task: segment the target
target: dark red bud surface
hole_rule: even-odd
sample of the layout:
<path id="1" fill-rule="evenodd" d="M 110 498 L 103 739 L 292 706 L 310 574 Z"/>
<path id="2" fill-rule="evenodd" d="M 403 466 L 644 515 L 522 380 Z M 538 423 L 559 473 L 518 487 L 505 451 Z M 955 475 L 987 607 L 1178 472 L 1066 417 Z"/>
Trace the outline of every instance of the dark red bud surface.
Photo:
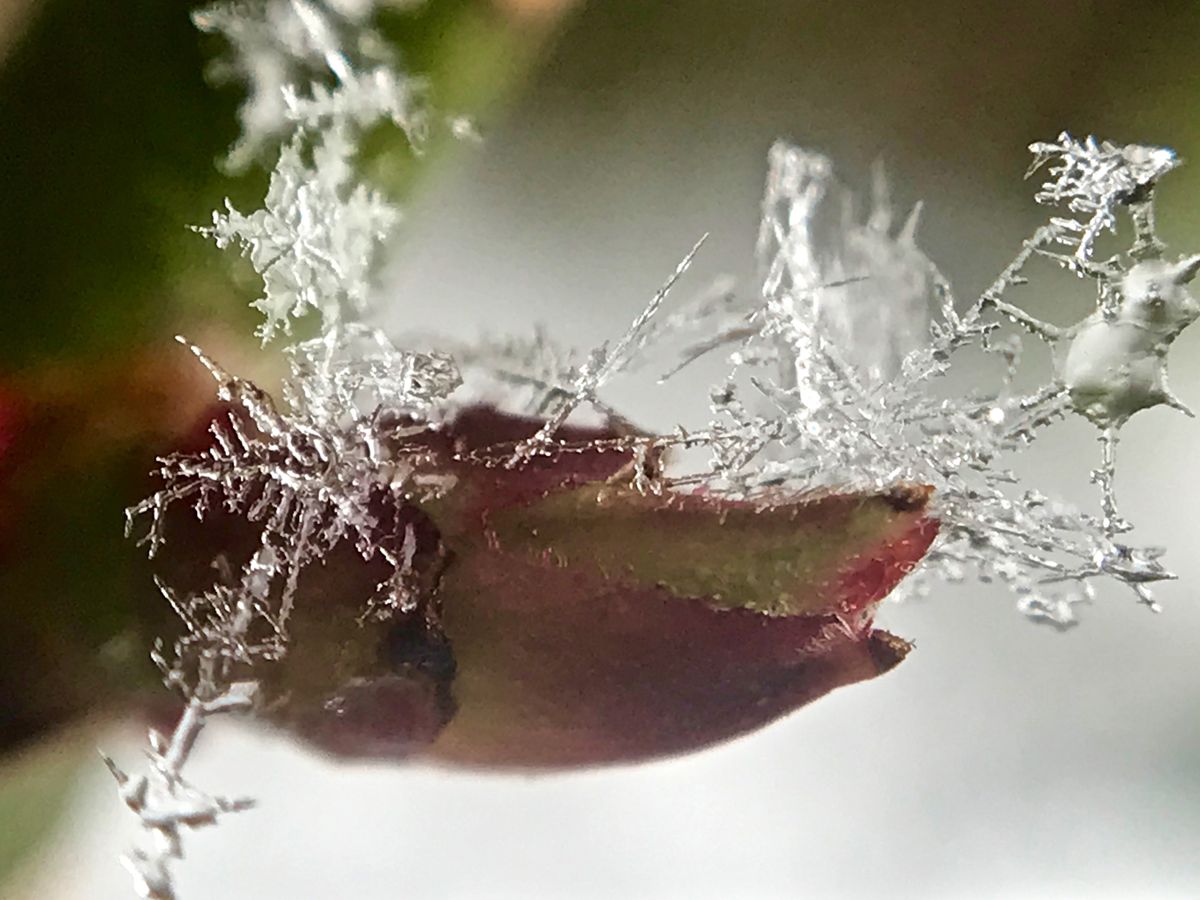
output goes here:
<path id="1" fill-rule="evenodd" d="M 270 719 L 320 748 L 348 757 L 417 758 L 492 768 L 550 768 L 628 762 L 691 751 L 752 731 L 837 688 L 885 673 L 903 659 L 910 645 L 870 626 L 875 606 L 922 557 L 938 531 L 925 511 L 928 492 L 913 488 L 875 496 L 831 495 L 765 505 L 695 495 L 643 496 L 613 476 L 631 461 L 628 452 L 589 450 L 536 458 L 517 469 L 447 460 L 460 482 L 454 492 L 422 509 L 422 552 L 436 575 L 430 610 L 387 623 L 358 625 L 354 620 L 371 581 L 347 553 L 306 577 L 289 656 L 266 676 Z M 460 453 L 529 436 L 540 424 L 474 408 L 433 442 Z M 573 430 L 562 437 L 573 442 L 612 436 L 602 431 Z"/>

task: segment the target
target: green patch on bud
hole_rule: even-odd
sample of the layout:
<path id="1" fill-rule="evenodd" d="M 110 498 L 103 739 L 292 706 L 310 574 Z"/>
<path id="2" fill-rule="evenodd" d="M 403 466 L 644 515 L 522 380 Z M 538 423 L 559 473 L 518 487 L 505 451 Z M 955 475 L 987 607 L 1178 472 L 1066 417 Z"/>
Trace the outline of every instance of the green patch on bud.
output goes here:
<path id="1" fill-rule="evenodd" d="M 775 505 L 735 502 L 704 495 L 647 496 L 602 485 L 588 485 L 577 489 L 551 494 L 528 505 L 493 512 L 488 519 L 493 538 L 505 552 L 547 557 L 557 565 L 598 571 L 602 576 L 647 586 L 663 586 L 676 596 L 701 598 L 714 607 L 747 609 L 775 617 L 826 613 L 831 605 L 831 592 L 850 561 L 906 534 L 921 516 L 920 509 L 891 495 L 834 495 Z"/>

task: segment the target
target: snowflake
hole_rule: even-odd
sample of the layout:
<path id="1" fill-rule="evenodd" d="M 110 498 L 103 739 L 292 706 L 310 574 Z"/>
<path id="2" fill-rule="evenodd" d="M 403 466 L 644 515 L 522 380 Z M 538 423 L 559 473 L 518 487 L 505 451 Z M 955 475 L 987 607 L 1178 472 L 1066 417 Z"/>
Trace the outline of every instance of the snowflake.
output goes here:
<path id="1" fill-rule="evenodd" d="M 430 421 L 437 417 L 436 409 L 458 388 L 462 380 L 457 366 L 450 356 L 440 353 L 419 353 L 398 350 L 381 330 L 358 323 L 348 323 L 317 338 L 287 347 L 292 377 L 283 386 L 283 398 L 294 408 L 303 410 L 310 419 L 330 427 L 353 427 L 367 443 L 374 438 L 374 419 L 384 411 L 393 416 L 404 414 L 418 421 Z"/>
<path id="2" fill-rule="evenodd" d="M 261 568 L 270 578 L 285 581 L 274 628 L 284 633 L 302 567 L 323 557 L 347 535 L 365 560 L 378 555 L 392 567 L 392 576 L 380 585 L 371 606 L 386 609 L 409 608 L 414 601 L 409 595 L 410 536 L 397 515 L 381 516 L 380 509 L 396 511 L 409 499 L 439 497 L 453 482 L 428 460 L 428 450 L 407 440 L 429 428 L 411 415 L 413 410 L 427 407 L 457 383 L 444 358 L 410 354 L 382 348 L 379 356 L 328 380 L 316 376 L 324 366 L 334 369 L 345 342 L 327 342 L 327 355 L 316 357 L 310 345 L 296 351 L 296 375 L 284 392 L 290 408 L 280 413 L 269 395 L 250 382 L 228 374 L 198 348 L 180 339 L 216 378 L 220 398 L 236 408 L 211 426 L 215 444 L 202 453 L 172 455 L 159 460 L 158 474 L 166 486 L 127 511 L 127 530 L 132 531 L 140 517 L 149 516 L 149 527 L 143 539 L 153 557 L 164 542 L 167 511 L 186 500 L 201 518 L 216 506 L 261 524 Z M 382 401 L 367 411 L 344 405 L 367 395 Z M 375 369 L 381 358 L 401 363 L 381 373 Z"/>
<path id="3" fill-rule="evenodd" d="M 203 32 L 221 35 L 230 45 L 230 55 L 211 70 L 217 80 L 239 79 L 247 83 L 249 93 L 239 112 L 241 136 L 229 152 L 226 163 L 234 171 L 243 169 L 279 138 L 290 133 L 297 118 L 297 84 L 311 82 L 316 76 L 329 75 L 350 93 L 378 105 L 385 94 L 396 100 L 417 94 L 420 84 L 390 69 L 393 54 L 384 39 L 368 25 L 377 6 L 406 4 L 382 4 L 374 0 L 261 0 L 257 2 L 217 3 L 193 12 L 194 25 Z M 420 117 L 412 105 L 385 105 L 390 116 L 403 110 L 406 122 Z M 315 82 L 312 102 L 322 106 L 332 103 L 329 90 Z M 366 77 L 356 74 L 356 63 L 361 60 L 374 70 Z M 345 100 L 336 104 L 345 109 Z"/>
<path id="4" fill-rule="evenodd" d="M 284 147 L 271 176 L 263 208 L 244 215 L 227 202 L 225 214 L 214 212 L 212 226 L 196 228 L 222 248 L 238 243 L 264 281 L 264 295 L 251 304 L 267 317 L 257 333 L 265 344 L 280 330 L 290 334 L 290 320 L 314 309 L 322 318 L 322 331 L 329 331 L 366 308 L 370 291 L 370 273 L 375 250 L 387 237 L 400 215 L 379 193 L 355 182 L 351 161 L 354 148 L 340 130 L 325 131 L 312 153 L 312 165 L 306 165 L 300 136 Z"/>

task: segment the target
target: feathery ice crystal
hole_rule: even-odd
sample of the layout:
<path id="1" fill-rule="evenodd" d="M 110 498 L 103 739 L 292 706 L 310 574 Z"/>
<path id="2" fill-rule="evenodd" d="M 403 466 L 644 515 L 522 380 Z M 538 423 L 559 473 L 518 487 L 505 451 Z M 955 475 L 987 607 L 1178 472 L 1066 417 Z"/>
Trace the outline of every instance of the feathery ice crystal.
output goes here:
<path id="1" fill-rule="evenodd" d="M 213 225 L 195 230 L 213 239 L 220 248 L 239 243 L 263 281 L 264 295 L 251 304 L 266 316 L 258 333 L 265 344 L 281 329 L 289 332 L 291 319 L 315 310 L 322 318 L 322 331 L 331 332 L 343 320 L 366 310 L 371 259 L 398 220 L 398 213 L 376 192 L 356 183 L 350 158 L 354 148 L 339 128 L 322 133 L 312 152 L 311 168 L 302 160 L 307 134 L 301 130 L 283 149 L 271 176 L 264 208 L 245 216 L 228 204 L 225 213 L 213 213 Z"/>
<path id="2" fill-rule="evenodd" d="M 827 158 L 781 143 L 773 148 L 758 249 L 763 275 L 762 296 L 742 303 L 730 294 L 719 305 L 707 300 L 691 323 L 708 329 L 684 359 L 736 342 L 729 380 L 712 394 L 716 417 L 706 438 L 714 451 L 712 476 L 721 489 L 743 496 L 782 488 L 799 491 L 833 485 L 873 489 L 902 480 L 931 485 L 942 533 L 922 565 L 922 575 L 960 581 L 971 568 L 980 579 L 1004 581 L 1017 593 L 1021 609 L 1036 620 L 1066 628 L 1076 622 L 1072 607 L 1093 594 L 1091 580 L 1102 576 L 1129 585 L 1141 602 L 1156 609 L 1147 584 L 1174 577 L 1160 564 L 1161 548 L 1131 546 L 1119 538 L 1132 527 L 1118 516 L 1112 487 L 1117 431 L 1135 411 L 1161 404 L 1185 409 L 1166 387 L 1166 353 L 1171 342 L 1200 312 L 1185 286 L 1200 269 L 1200 255 L 1169 262 L 1154 229 L 1153 194 L 1158 178 L 1178 164 L 1173 152 L 1156 148 L 1075 141 L 1065 134 L 1054 143 L 1034 143 L 1035 167 L 1049 165 L 1050 177 L 1036 198 L 1044 204 L 1065 204 L 1078 218 L 1056 216 L 1036 231 L 990 287 L 961 312 L 945 279 L 914 243 L 918 207 L 892 237 L 892 213 L 881 178 L 867 223 L 858 225 L 843 209 L 841 224 L 826 225 L 839 190 Z M 1101 428 L 1102 460 L 1091 476 L 1101 489 L 1100 516 L 1086 514 L 1048 497 L 1004 467 L 1003 456 L 1033 441 L 1046 427 L 1070 414 L 1083 416 Z M 1003 298 L 1026 280 L 1024 269 L 1038 255 L 1097 285 L 1097 311 L 1065 329 L 1038 320 Z M 1020 340 L 996 334 L 1005 318 L 1050 345 L 1064 344 L 1052 382 L 1026 395 L 1011 388 L 1020 358 Z M 1007 365 L 994 388 L 957 399 L 936 391 L 955 354 L 971 346 L 1001 356 Z M 1133 221 L 1133 243 L 1125 256 L 1097 261 L 1092 253 L 1098 233 L 1115 229 L 1121 210 Z M 748 388 L 756 403 L 742 400 Z"/>
<path id="3" fill-rule="evenodd" d="M 422 472 L 416 458 L 390 459 L 388 441 L 419 421 L 458 384 L 458 374 L 447 357 L 400 352 L 383 335 L 354 321 L 366 304 L 374 253 L 398 217 L 377 192 L 355 180 L 353 160 L 358 134 L 377 119 L 391 120 L 417 149 L 427 129 L 423 84 L 392 67 L 392 54 L 370 24 L 375 3 L 349 0 L 268 0 L 215 5 L 193 14 L 198 29 L 223 34 L 233 50 L 224 70 L 245 78 L 251 90 L 241 110 L 242 137 L 229 153 L 228 166 L 243 169 L 277 140 L 282 142 L 263 209 L 244 216 L 229 206 L 201 231 L 221 246 L 238 243 L 264 281 L 264 295 L 254 304 L 266 317 L 259 333 L 265 344 L 297 316 L 315 310 L 321 318 L 321 337 L 289 347 L 291 371 L 282 413 L 257 386 L 228 374 L 196 347 L 188 346 L 216 379 L 220 398 L 234 407 L 224 423 L 213 424 L 214 445 L 204 453 L 162 459 L 163 489 L 127 512 L 129 528 L 148 515 L 147 542 L 152 556 L 162 544 L 164 515 L 176 502 L 187 501 L 201 517 L 215 504 L 260 526 L 258 547 L 238 575 L 222 555 L 213 561 L 220 580 L 210 589 L 184 598 L 160 584 L 185 629 L 169 652 L 160 644 L 153 652 L 169 686 L 183 693 L 186 709 L 169 737 L 151 732 L 149 772 L 131 777 L 107 759 L 126 804 L 139 816 L 150 841 L 124 858 L 139 896 L 173 898 L 170 862 L 182 856 L 181 829 L 212 823 L 223 813 L 247 808 L 247 801 L 213 797 L 185 782 L 181 772 L 208 716 L 253 705 L 255 666 L 282 657 L 299 571 L 348 536 L 364 558 L 382 558 L 392 569 L 363 614 L 372 615 L 407 605 L 413 543 L 411 531 L 381 523 L 372 509 L 379 495 L 431 496 L 446 487 L 444 475 Z"/>
<path id="4" fill-rule="evenodd" d="M 345 543 L 387 572 L 357 617 L 363 628 L 418 609 L 424 548 L 417 519 L 397 511 L 454 497 L 462 471 L 509 473 L 612 451 L 630 462 L 607 476 L 626 478 L 638 497 L 678 498 L 699 485 L 698 495 L 734 505 L 806 497 L 831 489 L 880 495 L 929 485 L 941 531 L 922 565 L 922 577 L 1001 579 L 1012 587 L 1027 615 L 1063 628 L 1074 622 L 1073 608 L 1101 577 L 1124 583 L 1152 607 L 1148 583 L 1172 577 L 1158 561 L 1161 550 L 1130 545 L 1113 495 L 1114 451 L 1120 426 L 1139 409 L 1162 404 L 1184 409 L 1167 388 L 1165 358 L 1170 343 L 1200 312 L 1185 287 L 1200 268 L 1200 256 L 1168 261 L 1154 228 L 1153 195 L 1159 178 L 1179 163 L 1170 150 L 1073 140 L 1034 144 L 1035 168 L 1050 167 L 1037 201 L 1066 208 L 1035 233 L 989 288 L 964 309 L 916 242 L 917 208 L 897 231 L 881 173 L 866 222 L 855 221 L 827 158 L 780 142 L 772 150 L 758 246 L 762 289 L 744 297 L 724 283 L 677 313 L 661 315 L 664 300 L 699 248 L 693 248 L 619 342 L 581 359 L 554 347 L 545 336 L 459 348 L 451 355 L 405 351 L 360 321 L 370 304 L 374 257 L 399 215 L 379 193 L 356 179 L 355 156 L 359 135 L 376 122 L 391 122 L 418 148 L 431 123 L 423 83 L 400 72 L 372 23 L 373 0 L 264 0 L 208 7 L 193 16 L 199 29 L 224 35 L 233 52 L 223 68 L 250 85 L 229 166 L 245 167 L 274 145 L 280 148 L 263 209 L 245 215 L 229 206 L 199 231 L 223 247 L 236 243 L 262 278 L 262 342 L 290 333 L 291 319 L 315 311 L 321 336 L 286 348 L 290 370 L 281 406 L 255 385 L 224 371 L 199 348 L 183 341 L 213 376 L 229 412 L 213 425 L 210 449 L 161 459 L 162 489 L 127 512 L 130 531 L 147 522 L 144 541 L 155 555 L 175 506 L 243 519 L 258 538 L 240 571 L 218 554 L 212 588 L 187 595 L 159 585 L 182 622 L 183 636 L 154 652 L 168 685 L 182 694 L 186 709 L 171 735 L 151 734 L 149 772 L 131 777 L 108 760 L 125 802 L 140 818 L 151 842 L 125 859 L 142 897 L 173 898 L 170 863 L 181 855 L 180 832 L 249 805 L 209 795 L 186 782 L 181 773 L 207 716 L 255 706 L 261 669 L 285 658 L 301 572 Z M 726 351 L 732 368 L 711 393 L 713 420 L 704 430 L 645 436 L 605 405 L 598 393 L 609 379 L 679 332 L 694 336 L 669 378 L 705 352 Z M 1100 516 L 1076 511 L 1021 482 L 1002 461 L 1067 415 L 1082 415 L 1101 429 Z M 453 434 L 453 417 L 477 402 L 463 386 L 460 371 L 481 370 L 536 415 L 541 427 L 507 444 L 436 451 L 438 434 Z M 1006 298 L 1037 256 L 1097 285 L 1097 311 L 1070 328 L 1039 321 Z M 1013 389 L 1021 341 L 998 334 L 1006 321 L 1064 350 L 1051 383 L 1027 395 Z M 1006 362 L 996 384 L 971 396 L 947 398 L 937 390 L 957 353 L 974 346 Z M 1097 260 L 1094 245 L 1124 212 L 1131 220 L 1134 240 L 1125 255 Z M 676 472 L 661 462 L 670 447 L 706 448 L 711 460 L 701 472 Z M 567 420 L 586 403 L 608 420 L 604 433 L 581 438 Z M 834 616 L 817 631 L 859 639 L 865 626 Z M 907 569 L 933 538 L 928 528 L 902 555 Z"/>
<path id="5" fill-rule="evenodd" d="M 371 24 L 377 7 L 411 7 L 413 0 L 258 0 L 254 2 L 217 3 L 193 12 L 193 22 L 200 31 L 220 35 L 230 46 L 230 55 L 213 64 L 210 74 L 215 80 L 242 80 L 248 86 L 248 95 L 239 112 L 242 134 L 225 161 L 231 170 L 243 170 L 298 125 L 316 126 L 335 120 L 351 120 L 362 126 L 386 117 L 403 130 L 415 147 L 420 145 L 428 128 L 424 81 L 396 70 L 393 50 Z M 323 82 L 331 75 L 337 83 L 332 89 Z"/>

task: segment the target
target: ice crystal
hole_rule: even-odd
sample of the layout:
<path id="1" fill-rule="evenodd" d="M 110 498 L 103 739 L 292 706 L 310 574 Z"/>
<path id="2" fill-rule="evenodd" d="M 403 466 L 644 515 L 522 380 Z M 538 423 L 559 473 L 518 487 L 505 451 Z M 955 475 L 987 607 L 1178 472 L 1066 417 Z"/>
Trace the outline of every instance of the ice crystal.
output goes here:
<path id="1" fill-rule="evenodd" d="M 1136 145 L 1120 146 L 1090 137 L 1080 143 L 1064 132 L 1053 142 L 1036 142 L 1029 147 L 1035 155 L 1029 175 L 1046 166 L 1050 177 L 1035 196 L 1036 201 L 1049 205 L 1065 204 L 1070 212 L 1082 215 L 1083 219 L 1057 218 L 1051 221 L 1059 231 L 1056 240 L 1073 247 L 1076 259 L 1083 263 L 1091 259 L 1095 241 L 1103 231 L 1116 231 L 1116 211 L 1120 205 L 1130 206 L 1139 233 L 1130 254 L 1137 259 L 1144 253 L 1158 253 L 1162 248 L 1154 238 L 1152 217 L 1140 222 L 1139 206 L 1149 215 L 1148 199 L 1157 180 L 1181 162 L 1171 149 Z"/>
<path id="2" fill-rule="evenodd" d="M 841 192 L 828 159 L 786 144 L 773 147 L 758 248 L 763 275 L 761 296 L 750 301 L 709 303 L 695 317 L 709 322 L 715 336 L 688 351 L 684 361 L 731 342 L 737 345 L 729 379 L 712 394 L 716 417 L 704 438 L 712 449 L 712 487 L 742 496 L 846 486 L 875 490 L 900 482 L 932 485 L 943 531 L 924 566 L 925 574 L 960 581 L 971 569 L 981 580 L 1007 583 L 1029 616 L 1064 628 L 1075 622 L 1074 607 L 1092 596 L 1091 580 L 1102 576 L 1128 585 L 1143 603 L 1155 607 L 1147 584 L 1174 577 L 1158 562 L 1163 550 L 1130 546 L 1117 538 L 1131 527 L 1118 517 L 1113 491 L 1116 431 L 1134 411 L 1161 404 L 1183 408 L 1166 387 L 1165 357 L 1170 343 L 1200 312 L 1184 286 L 1200 269 L 1200 256 L 1165 262 L 1154 227 L 1152 200 L 1156 180 L 1178 162 L 1172 152 L 1155 148 L 1076 142 L 1064 134 L 1057 144 L 1033 144 L 1038 165 L 1049 163 L 1052 178 L 1037 196 L 1042 203 L 1063 203 L 1086 220 L 1055 218 L 1037 231 L 989 288 L 961 312 L 945 280 L 915 244 L 916 210 L 894 236 L 886 192 L 877 176 L 872 211 L 860 225 L 845 205 L 831 217 L 828 200 Z M 1021 481 L 1004 463 L 1051 424 L 1075 413 L 1101 426 L 1102 457 L 1093 479 L 1101 488 L 1100 517 L 1081 512 Z M 1098 310 L 1073 327 L 1063 329 L 1038 320 L 1002 298 L 1025 280 L 1024 269 L 1034 256 L 1045 256 L 1097 284 Z M 1020 341 L 999 338 L 997 313 L 1045 342 L 1066 342 L 1052 381 L 1029 393 L 1014 392 L 1011 381 L 1020 363 Z M 955 355 L 969 347 L 996 354 L 1006 362 L 992 385 L 962 398 L 938 389 Z M 1096 234 L 1114 227 L 1118 211 L 1128 211 L 1135 232 L 1127 263 L 1119 256 L 1098 263 L 1092 256 Z M 1066 257 L 1049 249 L 1064 244 L 1073 250 Z"/>
<path id="3" fill-rule="evenodd" d="M 322 317 L 322 331 L 328 331 L 367 308 L 373 254 L 398 219 L 398 212 L 376 191 L 356 182 L 351 160 L 353 148 L 341 130 L 329 130 L 313 149 L 311 165 L 305 163 L 301 137 L 284 146 L 271 176 L 263 208 L 244 215 L 227 202 L 225 213 L 214 212 L 212 225 L 197 229 L 223 248 L 233 244 L 241 246 L 255 270 L 262 276 L 264 294 L 252 304 L 266 317 L 258 333 L 265 344 L 279 331 L 290 332 L 291 319 L 312 310 Z"/>
<path id="4" fill-rule="evenodd" d="M 129 775 L 107 756 L 101 756 L 118 785 L 119 797 L 140 818 L 148 843 L 124 855 L 121 862 L 131 874 L 137 895 L 150 900 L 175 900 L 170 863 L 183 857 L 183 830 L 216 824 L 220 816 L 252 808 L 253 799 L 216 796 L 188 782 L 182 773 L 208 717 L 250 708 L 255 693 L 252 666 L 277 659 L 284 652 L 285 640 L 278 618 L 268 609 L 272 573 L 271 552 L 264 546 L 248 561 L 240 580 L 233 585 L 224 559 L 219 566 L 226 581 L 199 595 L 182 598 L 158 581 L 163 596 L 179 616 L 184 629 L 168 656 L 159 640 L 151 656 L 164 674 L 166 684 L 180 693 L 187 704 L 169 737 L 153 729 L 149 731 L 148 768 L 145 774 Z"/>
<path id="5" fill-rule="evenodd" d="M 151 838 L 150 846 L 136 849 L 122 857 L 122 863 L 131 874 L 137 895 L 148 900 L 172 900 L 176 897 L 169 862 L 183 857 L 182 834 L 184 830 L 215 824 L 221 815 L 247 810 L 255 804 L 249 798 L 229 798 L 212 795 L 188 783 L 181 774 L 205 717 L 245 705 L 233 694 L 208 703 L 191 703 L 170 739 L 156 732 L 150 731 L 149 772 L 130 776 L 108 757 L 101 755 L 118 785 L 118 794 L 131 811 L 138 816 Z"/>
<path id="6" fill-rule="evenodd" d="M 308 95 L 302 95 L 291 84 L 283 88 L 283 99 L 288 121 L 311 129 L 352 124 L 362 127 L 383 119 L 389 120 L 404 132 L 413 148 L 420 149 L 428 136 L 428 124 L 424 81 L 400 75 L 390 67 L 378 66 L 365 73 L 348 72 L 334 89 L 314 82 Z"/>
<path id="7" fill-rule="evenodd" d="M 201 518 L 216 506 L 260 524 L 266 574 L 285 581 L 275 627 L 285 630 L 298 576 L 304 566 L 322 558 L 347 536 L 366 560 L 378 555 L 392 567 L 392 578 L 380 584 L 374 604 L 384 608 L 410 608 L 413 602 L 408 595 L 409 558 L 404 523 L 380 516 L 380 507 L 395 511 L 408 499 L 436 497 L 453 483 L 427 461 L 425 449 L 405 440 L 426 430 L 410 413 L 427 407 L 458 383 L 445 358 L 401 353 L 385 345 L 374 358 L 367 357 L 350 366 L 338 365 L 345 343 L 322 339 L 319 355 L 311 344 L 295 349 L 296 376 L 284 389 L 288 409 L 279 411 L 270 396 L 250 382 L 227 373 L 195 346 L 188 346 L 217 381 L 220 398 L 236 408 L 210 428 L 216 442 L 205 452 L 162 457 L 158 473 L 165 486 L 126 513 L 130 532 L 143 516 L 150 518 L 145 538 L 153 557 L 164 541 L 167 512 L 186 500 Z M 376 404 L 366 410 L 355 405 L 365 396 L 373 396 Z"/>
<path id="8" fill-rule="evenodd" d="M 403 76 L 391 67 L 393 52 L 369 23 L 377 6 L 409 5 L 368 0 L 266 0 L 262 2 L 217 3 L 193 12 L 193 21 L 201 31 L 221 35 L 229 45 L 229 55 L 212 69 L 217 79 L 245 81 L 249 93 L 239 112 L 241 136 L 229 153 L 227 163 L 233 170 L 245 168 L 281 137 L 289 134 L 298 118 L 308 120 L 331 113 L 364 120 L 367 107 L 393 118 L 410 133 L 417 134 L 424 116 L 420 106 L 410 101 L 420 93 L 420 81 Z M 320 80 L 331 75 L 339 87 L 330 89 Z M 302 85 L 310 85 L 311 100 L 301 100 Z M 355 71 L 360 65 L 371 69 L 365 76 Z"/>
<path id="9" fill-rule="evenodd" d="M 442 353 L 421 353 L 398 350 L 381 330 L 358 323 L 350 323 L 309 341 L 287 347 L 292 376 L 283 386 L 284 398 L 314 421 L 340 427 L 353 426 L 369 441 L 380 415 L 407 415 L 416 420 L 430 421 L 436 417 L 435 409 L 455 391 L 461 382 L 457 365 L 451 357 Z"/>
<path id="10" fill-rule="evenodd" d="M 202 519 L 218 508 L 258 526 L 260 542 L 237 579 L 223 556 L 213 561 L 222 577 L 206 590 L 183 596 L 164 583 L 158 587 L 181 621 L 183 633 L 168 650 L 159 642 L 152 655 L 167 685 L 184 696 L 186 708 L 170 738 L 151 732 L 149 774 L 131 777 L 106 758 L 125 802 L 138 815 L 151 842 L 124 858 L 141 897 L 173 898 L 170 863 L 182 856 L 181 831 L 249 805 L 208 795 L 183 781 L 182 770 L 208 716 L 251 707 L 259 668 L 287 653 L 288 624 L 301 571 L 346 539 L 367 560 L 381 558 L 391 569 L 364 607 L 363 618 L 382 618 L 416 605 L 416 535 L 402 511 L 409 500 L 427 500 L 451 488 L 453 479 L 428 461 L 428 448 L 416 438 L 432 427 L 460 380 L 455 363 L 444 355 L 399 351 L 383 334 L 356 321 L 367 306 L 374 255 L 399 216 L 381 194 L 358 181 L 354 167 L 360 133 L 378 121 L 391 121 L 418 151 L 427 127 L 423 82 L 397 70 L 387 47 L 370 25 L 376 0 L 265 0 L 210 6 L 192 16 L 200 30 L 224 35 L 232 51 L 225 70 L 246 79 L 250 94 L 240 110 L 243 134 L 228 156 L 230 168 L 243 168 L 277 140 L 281 144 L 262 209 L 243 214 L 229 203 L 200 231 L 222 248 L 237 245 L 263 280 L 263 294 L 252 304 L 266 316 L 258 332 L 264 344 L 280 332 L 290 335 L 292 319 L 314 310 L 320 318 L 319 337 L 285 348 L 291 372 L 282 389 L 282 409 L 257 385 L 227 373 L 199 348 L 184 342 L 217 381 L 218 395 L 232 409 L 210 427 L 215 442 L 204 452 L 160 458 L 161 489 L 126 512 L 127 532 L 146 522 L 144 538 L 152 557 L 162 548 L 171 509 L 186 504 Z M 456 120 L 451 131 L 468 135 L 469 126 Z"/>
<path id="11" fill-rule="evenodd" d="M 451 350 L 454 358 L 462 369 L 476 400 L 498 406 L 506 406 L 512 412 L 541 418 L 554 402 L 570 396 L 572 384 L 578 379 L 582 363 L 581 356 L 574 348 L 564 347 L 550 337 L 542 326 L 536 324 L 529 336 L 486 336 L 478 340 L 454 344 L 441 339 L 438 344 Z"/>
<path id="12" fill-rule="evenodd" d="M 584 403 L 598 404 L 597 392 L 603 384 L 632 361 L 650 337 L 649 325 L 673 287 L 687 270 L 707 237 L 703 236 L 692 248 L 634 321 L 626 333 L 611 350 L 605 345 L 596 348 L 578 369 L 571 385 L 563 392 L 554 409 L 547 415 L 545 423 L 534 436 L 517 447 L 509 464 L 515 466 L 537 455 L 551 452 L 554 446 L 553 436 L 566 422 L 572 412 Z"/>
<path id="13" fill-rule="evenodd" d="M 438 496 L 454 481 L 427 460 L 427 448 L 411 440 L 435 425 L 439 408 L 460 383 L 457 368 L 447 356 L 399 351 L 379 332 L 355 321 L 367 306 L 373 257 L 399 216 L 381 194 L 358 181 L 353 167 L 359 134 L 378 120 L 391 121 L 417 150 L 427 128 L 423 82 L 393 68 L 391 52 L 370 25 L 375 0 L 266 0 L 214 5 L 192 15 L 200 30 L 222 34 L 232 47 L 225 71 L 245 78 L 250 94 L 240 110 L 242 134 L 226 163 L 240 169 L 281 140 L 263 208 L 246 215 L 228 203 L 201 232 L 223 247 L 237 245 L 263 280 L 263 295 L 252 304 L 266 316 L 258 332 L 264 344 L 280 332 L 291 333 L 291 319 L 315 310 L 320 319 L 319 337 L 286 348 L 291 373 L 282 390 L 283 408 L 253 383 L 227 373 L 196 346 L 186 344 L 217 381 L 218 395 L 232 410 L 211 426 L 214 444 L 204 452 L 159 459 L 160 490 L 126 512 L 128 532 L 147 519 L 144 541 L 154 556 L 163 544 L 170 509 L 186 503 L 201 519 L 218 508 L 259 526 L 259 544 L 236 579 L 223 555 L 213 562 L 221 577 L 206 590 L 184 596 L 160 582 L 160 590 L 181 621 L 183 633 L 169 649 L 157 643 L 151 657 L 187 705 L 170 738 L 151 731 L 148 773 L 132 777 L 106 758 L 123 800 L 139 818 L 150 842 L 123 858 L 140 897 L 173 899 L 171 863 L 182 856 L 182 829 L 213 823 L 221 814 L 245 809 L 251 802 L 216 797 L 186 783 L 181 772 L 208 717 L 252 706 L 259 669 L 287 653 L 289 619 L 301 571 L 347 539 L 365 559 L 381 558 L 391 569 L 364 608 L 363 618 L 385 617 L 415 605 L 415 531 L 400 512 L 407 501 Z M 468 134 L 467 125 L 455 122 L 451 130 Z"/>
<path id="14" fill-rule="evenodd" d="M 929 324 L 936 270 L 914 245 L 920 205 L 913 208 L 896 237 L 889 234 L 894 216 L 882 167 L 876 166 L 871 210 L 865 222 L 855 221 L 852 199 L 835 180 L 829 160 L 780 143 L 772 148 L 769 161 L 771 174 L 765 194 L 757 250 L 765 294 L 784 306 L 795 306 L 790 315 L 813 324 L 826 340 L 841 348 L 844 360 L 873 382 L 894 375 L 905 356 L 924 342 Z M 798 383 L 805 384 L 803 368 L 807 354 L 797 347 Z"/>
<path id="15" fill-rule="evenodd" d="M 132 777 L 106 758 L 123 800 L 140 819 L 151 841 L 123 858 L 140 896 L 164 900 L 175 897 L 168 864 L 182 855 L 181 830 L 214 823 L 219 815 L 249 808 L 251 800 L 215 797 L 185 782 L 181 773 L 206 719 L 215 714 L 252 708 L 259 669 L 287 652 L 288 625 L 302 568 L 325 557 L 343 539 L 351 540 L 364 559 L 382 558 L 392 570 L 365 605 L 364 617 L 382 617 L 415 606 L 414 530 L 397 512 L 405 500 L 437 496 L 452 486 L 453 480 L 427 462 L 425 448 L 407 440 L 424 432 L 433 410 L 459 384 L 455 368 L 445 356 L 399 352 L 378 331 L 352 325 L 291 348 L 292 377 L 283 387 L 287 408 L 280 412 L 268 395 L 252 383 L 228 374 L 194 345 L 188 347 L 217 380 L 219 397 L 234 408 L 211 426 L 214 443 L 206 452 L 162 457 L 158 472 L 165 486 L 126 513 L 130 532 L 144 516 L 150 520 L 144 539 L 154 556 L 164 541 L 166 518 L 176 504 L 187 503 L 202 518 L 218 506 L 261 526 L 259 545 L 236 580 L 223 556 L 214 561 L 222 577 L 204 592 L 183 596 L 159 581 L 159 589 L 179 618 L 184 631 L 167 652 L 160 640 L 151 654 L 167 685 L 181 694 L 187 706 L 169 739 L 151 731 L 149 773 Z"/>

